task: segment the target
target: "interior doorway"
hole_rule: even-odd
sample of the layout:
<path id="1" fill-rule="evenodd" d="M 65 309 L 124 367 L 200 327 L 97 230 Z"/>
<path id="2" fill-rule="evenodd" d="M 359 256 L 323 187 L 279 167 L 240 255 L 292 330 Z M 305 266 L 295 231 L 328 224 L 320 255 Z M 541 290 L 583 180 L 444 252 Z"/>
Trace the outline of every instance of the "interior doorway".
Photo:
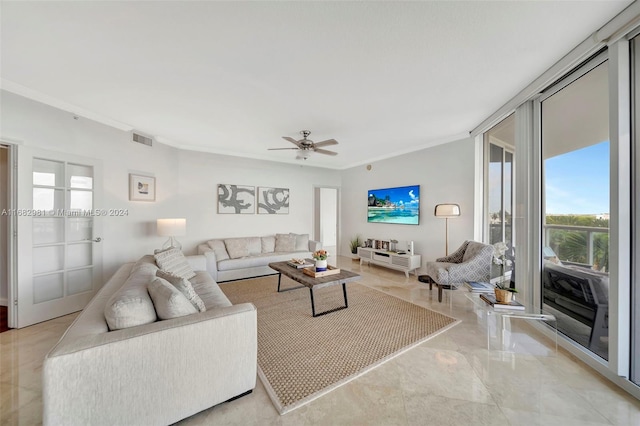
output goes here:
<path id="1" fill-rule="evenodd" d="M 334 187 L 316 187 L 314 195 L 316 208 L 314 209 L 315 213 L 314 224 L 314 239 L 322 242 L 323 248 L 329 252 L 330 258 L 335 258 L 338 254 L 338 249 L 339 245 L 338 238 L 338 189 Z"/>
<path id="2" fill-rule="evenodd" d="M 0 144 L 0 333 L 8 330 L 8 311 L 9 273 L 8 275 L 10 241 L 9 236 L 9 211 L 10 171 L 9 146 Z"/>

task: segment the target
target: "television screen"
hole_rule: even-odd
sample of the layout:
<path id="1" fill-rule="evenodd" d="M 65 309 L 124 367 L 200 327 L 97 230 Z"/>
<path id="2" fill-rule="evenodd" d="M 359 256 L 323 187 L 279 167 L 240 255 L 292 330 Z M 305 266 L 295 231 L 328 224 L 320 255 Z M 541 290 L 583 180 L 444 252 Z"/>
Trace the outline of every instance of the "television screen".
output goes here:
<path id="1" fill-rule="evenodd" d="M 419 185 L 391 188 L 370 190 L 368 194 L 368 222 L 419 225 L 419 209 L 420 189 Z"/>

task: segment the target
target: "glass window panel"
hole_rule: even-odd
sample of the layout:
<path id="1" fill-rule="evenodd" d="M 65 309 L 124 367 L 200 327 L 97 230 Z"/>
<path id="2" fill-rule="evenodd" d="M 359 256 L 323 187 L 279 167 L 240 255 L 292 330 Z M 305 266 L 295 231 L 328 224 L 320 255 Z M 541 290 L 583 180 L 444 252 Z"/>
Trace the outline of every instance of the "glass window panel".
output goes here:
<path id="1" fill-rule="evenodd" d="M 67 242 L 73 242 L 91 240 L 93 237 L 93 219 L 89 218 L 78 218 L 72 217 L 68 219 L 67 226 Z"/>
<path id="2" fill-rule="evenodd" d="M 502 211 L 503 193 L 502 189 L 503 181 L 503 148 L 490 143 L 489 155 L 490 153 L 488 174 L 489 182 L 489 208 L 488 212 L 489 216 L 489 229 L 490 227 L 489 243 L 494 244 L 503 240 L 502 231 Z"/>
<path id="3" fill-rule="evenodd" d="M 604 359 L 608 360 L 608 319 L 609 265 L 609 215 L 610 169 L 608 65 L 604 62 L 546 99 L 542 103 L 543 216 L 543 237 L 542 296 L 545 309 L 556 315 L 558 330 L 566 336 Z"/>
<path id="4" fill-rule="evenodd" d="M 92 199 L 93 195 L 92 191 L 78 190 L 69 190 L 69 209 L 76 211 L 85 211 L 89 212 L 92 208 Z"/>
<path id="5" fill-rule="evenodd" d="M 67 169 L 68 179 L 68 187 L 72 188 L 93 189 L 93 167 L 75 164 L 68 164 Z"/>
<path id="6" fill-rule="evenodd" d="M 33 159 L 33 184 L 38 185 L 62 187 L 64 186 L 64 163 L 55 161 L 40 159 Z"/>
<path id="7" fill-rule="evenodd" d="M 34 300 L 34 304 L 45 302 L 61 298 L 63 297 L 63 273 L 57 273 L 34 277 L 33 282 L 33 287 L 34 291 L 33 296 Z"/>
<path id="8" fill-rule="evenodd" d="M 75 244 L 69 244 L 67 247 L 67 268 L 75 268 L 84 266 L 88 266 L 92 265 L 92 243 L 77 243 Z"/>
<path id="9" fill-rule="evenodd" d="M 60 189 L 56 189 L 33 187 L 33 209 L 38 210 L 43 210 L 47 211 L 60 209 L 64 209 L 64 190 Z"/>
<path id="10" fill-rule="evenodd" d="M 505 242 L 512 242 L 512 225 L 513 227 L 512 218 L 513 194 L 512 184 L 513 180 L 513 169 L 514 157 L 511 152 L 505 151 L 504 174 L 504 211 L 505 233 Z"/>
<path id="11" fill-rule="evenodd" d="M 42 217 L 33 217 L 33 244 L 35 245 L 57 243 L 64 242 L 64 218 Z"/>
<path id="12" fill-rule="evenodd" d="M 34 247 L 33 250 L 33 273 L 36 274 L 62 270 L 64 267 L 64 246 L 60 245 L 61 246 Z"/>
<path id="13" fill-rule="evenodd" d="M 67 272 L 67 295 L 72 295 L 84 292 L 91 291 L 93 288 L 93 269 L 88 267 L 87 269 L 83 269 L 71 271 Z"/>

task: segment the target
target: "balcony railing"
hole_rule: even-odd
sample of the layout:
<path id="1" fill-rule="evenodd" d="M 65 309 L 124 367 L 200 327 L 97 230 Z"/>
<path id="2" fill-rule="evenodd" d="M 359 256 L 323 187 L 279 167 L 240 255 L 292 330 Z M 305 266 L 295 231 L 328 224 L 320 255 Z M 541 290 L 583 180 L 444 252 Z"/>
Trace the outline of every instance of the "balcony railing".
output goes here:
<path id="1" fill-rule="evenodd" d="M 559 246 L 554 247 L 551 243 L 553 241 L 552 234 L 555 231 L 564 231 L 584 233 L 585 235 L 586 264 L 590 266 L 594 265 L 594 237 L 598 234 L 609 234 L 609 229 L 610 228 L 566 225 L 549 224 L 544 226 L 545 238 L 546 245 L 550 245 L 553 250 L 558 254 L 562 252 Z M 608 272 L 608 260 L 606 265 L 599 265 L 600 267 L 605 266 Z M 559 259 L 562 261 L 567 261 L 567 259 Z M 608 249 L 608 243 L 607 245 L 607 251 Z"/>

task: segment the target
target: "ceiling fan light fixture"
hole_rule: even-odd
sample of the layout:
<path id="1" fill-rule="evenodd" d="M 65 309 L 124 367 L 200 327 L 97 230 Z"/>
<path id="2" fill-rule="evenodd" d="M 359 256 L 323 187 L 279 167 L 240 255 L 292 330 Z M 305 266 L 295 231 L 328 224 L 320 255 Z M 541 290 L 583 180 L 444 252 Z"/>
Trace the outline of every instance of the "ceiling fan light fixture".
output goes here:
<path id="1" fill-rule="evenodd" d="M 296 159 L 301 160 L 299 159 L 305 160 L 309 158 L 312 155 L 313 151 L 308 149 L 302 149 L 304 150 L 299 150 L 296 156 Z"/>

